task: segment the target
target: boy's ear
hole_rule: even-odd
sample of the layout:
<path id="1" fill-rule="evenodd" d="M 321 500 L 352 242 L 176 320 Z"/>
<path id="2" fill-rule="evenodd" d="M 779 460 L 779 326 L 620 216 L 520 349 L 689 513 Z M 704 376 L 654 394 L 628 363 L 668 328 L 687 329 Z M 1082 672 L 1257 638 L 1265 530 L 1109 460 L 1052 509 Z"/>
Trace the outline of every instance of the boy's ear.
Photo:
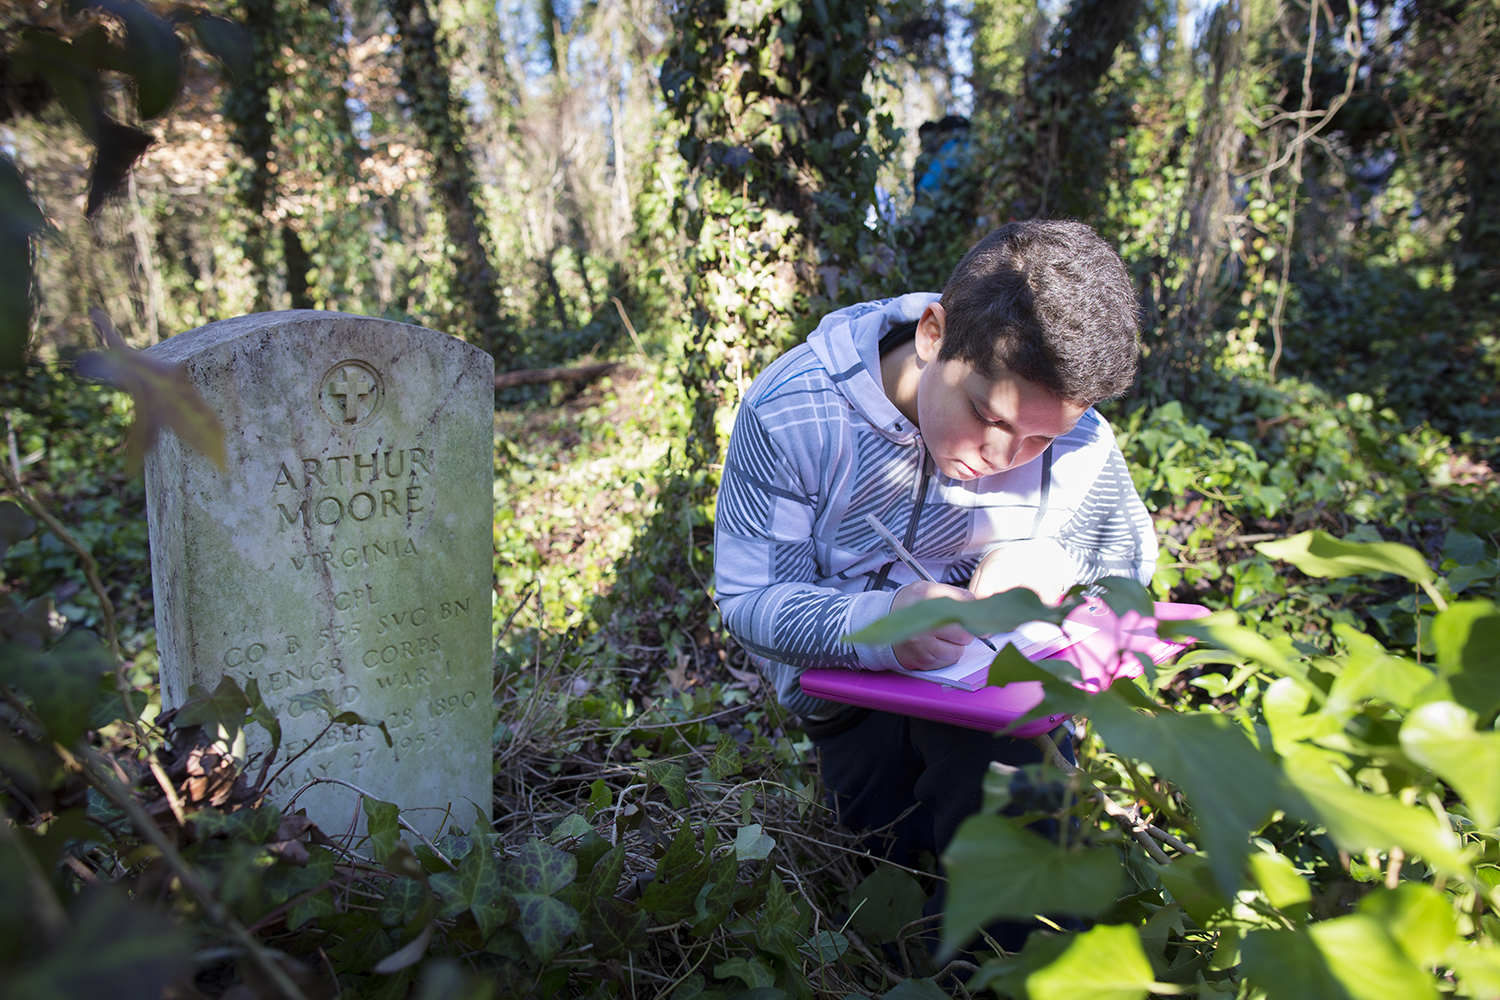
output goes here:
<path id="1" fill-rule="evenodd" d="M 933 302 L 927 306 L 919 320 L 915 336 L 915 344 L 918 357 L 924 362 L 931 362 L 937 359 L 939 350 L 946 326 L 946 314 L 940 302 Z"/>

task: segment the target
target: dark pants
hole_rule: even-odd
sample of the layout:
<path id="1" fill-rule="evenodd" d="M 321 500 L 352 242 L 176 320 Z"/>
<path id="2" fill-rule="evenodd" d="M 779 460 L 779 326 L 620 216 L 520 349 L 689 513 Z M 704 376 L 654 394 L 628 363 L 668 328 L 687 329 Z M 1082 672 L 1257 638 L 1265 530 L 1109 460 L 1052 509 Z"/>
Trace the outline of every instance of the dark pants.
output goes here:
<path id="1" fill-rule="evenodd" d="M 822 778 L 840 824 L 854 831 L 874 831 L 865 844 L 871 852 L 899 864 L 915 868 L 916 852 L 926 850 L 939 860 L 961 822 L 981 809 L 982 781 L 991 760 L 1014 766 L 1039 763 L 1044 755 L 1029 739 L 1003 737 L 938 722 L 853 707 L 827 722 L 809 722 L 805 730 L 820 751 Z M 1018 951 L 1035 923 L 999 923 L 985 929 L 1008 951 Z M 1061 728 L 1052 734 L 1064 756 L 1073 761 L 1071 742 Z M 944 893 L 942 883 L 923 911 L 928 915 L 942 911 Z"/>

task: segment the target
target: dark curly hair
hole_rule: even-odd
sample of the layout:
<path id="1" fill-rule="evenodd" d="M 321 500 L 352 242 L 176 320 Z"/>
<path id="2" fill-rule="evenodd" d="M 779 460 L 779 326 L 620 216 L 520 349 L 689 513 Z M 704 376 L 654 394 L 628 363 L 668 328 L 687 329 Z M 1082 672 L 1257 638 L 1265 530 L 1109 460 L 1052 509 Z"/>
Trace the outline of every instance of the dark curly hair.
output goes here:
<path id="1" fill-rule="evenodd" d="M 940 297 L 947 319 L 938 358 L 964 361 L 989 379 L 1006 369 L 1072 403 L 1088 406 L 1125 392 L 1134 379 L 1139 349 L 1140 307 L 1128 272 L 1118 253 L 1086 225 L 1075 221 L 1032 220 L 1011 222 L 994 231 L 968 251 L 951 275 Z"/>

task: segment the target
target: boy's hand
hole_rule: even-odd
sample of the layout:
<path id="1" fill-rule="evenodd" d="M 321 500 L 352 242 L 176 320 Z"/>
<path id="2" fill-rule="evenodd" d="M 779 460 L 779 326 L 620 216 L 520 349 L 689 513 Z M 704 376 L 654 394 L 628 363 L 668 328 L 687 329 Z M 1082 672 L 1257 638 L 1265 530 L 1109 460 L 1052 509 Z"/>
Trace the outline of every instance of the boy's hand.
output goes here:
<path id="1" fill-rule="evenodd" d="M 1056 606 L 1072 585 L 1075 568 L 1073 558 L 1054 540 L 1042 538 L 1023 541 L 1000 547 L 988 553 L 976 568 L 970 582 L 970 590 L 977 599 L 1020 587 L 1031 589 L 1045 603 Z"/>
<path id="2" fill-rule="evenodd" d="M 893 649 L 900 666 L 912 670 L 929 670 L 947 666 L 957 661 L 973 636 L 959 624 L 953 623 L 928 632 L 920 633 L 894 645 Z M 916 581 L 902 587 L 896 594 L 891 607 L 893 612 L 925 600 L 944 597 L 962 601 L 975 600 L 974 594 L 962 588 L 924 581 Z"/>

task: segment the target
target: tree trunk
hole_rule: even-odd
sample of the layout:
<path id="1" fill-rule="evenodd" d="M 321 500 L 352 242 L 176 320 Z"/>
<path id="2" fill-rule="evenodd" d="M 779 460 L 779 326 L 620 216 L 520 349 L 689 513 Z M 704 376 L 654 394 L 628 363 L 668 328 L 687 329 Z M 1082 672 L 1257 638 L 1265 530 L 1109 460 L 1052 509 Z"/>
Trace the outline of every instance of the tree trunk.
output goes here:
<path id="1" fill-rule="evenodd" d="M 400 34 L 399 44 L 402 58 L 401 85 L 412 104 L 413 114 L 433 163 L 433 183 L 442 209 L 453 256 L 453 312 L 450 321 L 504 364 L 517 356 L 517 344 L 501 315 L 483 210 L 477 199 L 473 164 L 466 140 L 462 100 L 454 99 L 447 69 L 448 57 L 427 0 L 388 0 Z"/>
<path id="2" fill-rule="evenodd" d="M 252 56 L 250 74 L 238 83 L 225 99 L 224 114 L 231 123 L 232 137 L 249 162 L 238 176 L 240 198 L 247 215 L 243 251 L 256 281 L 256 295 L 252 311 L 266 311 L 272 309 L 268 255 L 269 244 L 265 214 L 273 183 L 271 166 L 275 129 L 270 119 L 270 93 L 278 78 L 278 30 L 275 0 L 240 0 L 240 17 L 249 37 Z"/>

